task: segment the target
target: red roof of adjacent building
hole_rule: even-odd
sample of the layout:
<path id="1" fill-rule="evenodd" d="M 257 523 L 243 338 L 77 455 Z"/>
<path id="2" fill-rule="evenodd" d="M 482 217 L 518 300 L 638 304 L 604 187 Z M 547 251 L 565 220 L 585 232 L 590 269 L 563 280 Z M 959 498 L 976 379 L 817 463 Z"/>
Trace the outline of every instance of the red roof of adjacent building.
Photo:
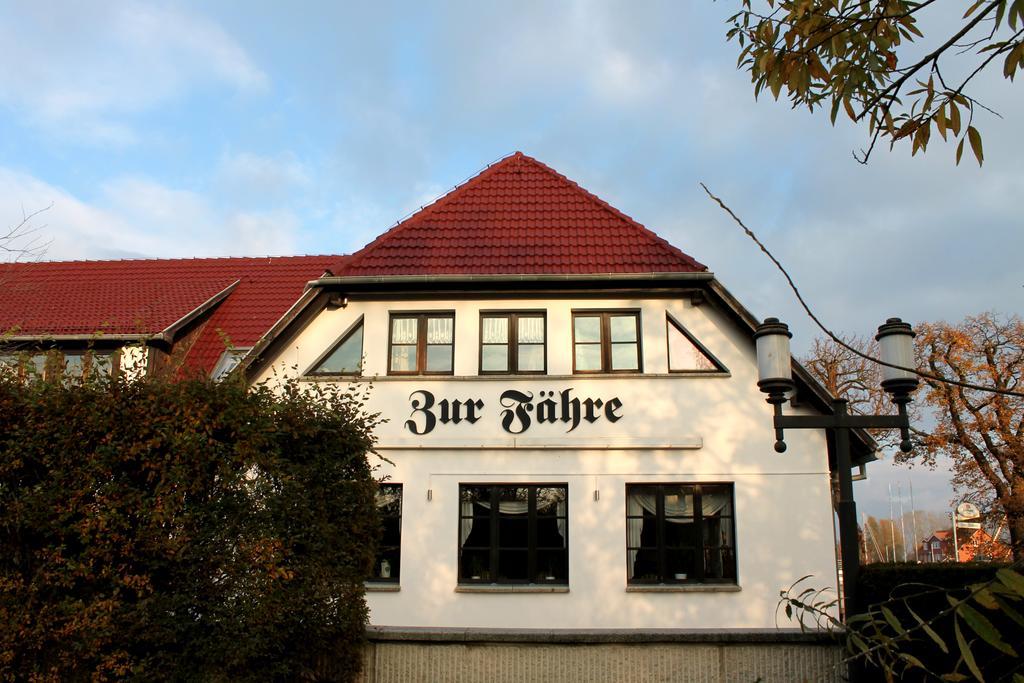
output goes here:
<path id="1" fill-rule="evenodd" d="M 445 196 L 408 217 L 333 269 L 337 276 L 436 275 L 589 274 L 675 272 L 696 272 L 708 269 L 648 229 L 547 166 L 518 151 L 492 165 Z"/>
<path id="2" fill-rule="evenodd" d="M 16 337 L 158 335 L 234 284 L 227 298 L 217 304 L 185 359 L 185 366 L 209 372 L 225 349 L 224 336 L 236 347 L 250 347 L 298 300 L 307 282 L 321 277 L 341 256 L 321 256 L 48 262 L 0 264 L 0 332 Z"/>

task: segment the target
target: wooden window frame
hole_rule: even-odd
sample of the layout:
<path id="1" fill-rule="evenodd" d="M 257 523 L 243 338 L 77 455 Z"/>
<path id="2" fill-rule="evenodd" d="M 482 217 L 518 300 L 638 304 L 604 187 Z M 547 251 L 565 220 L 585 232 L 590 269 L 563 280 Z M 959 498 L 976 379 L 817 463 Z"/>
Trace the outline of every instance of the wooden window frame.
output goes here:
<path id="1" fill-rule="evenodd" d="M 361 376 L 363 372 L 363 361 L 365 357 L 362 349 L 365 348 L 366 332 L 364 325 L 364 316 L 360 315 L 358 319 L 348 327 L 335 344 L 331 345 L 326 352 L 322 353 L 309 367 L 304 376 L 315 377 L 330 377 L 334 376 L 345 377 Z M 326 361 L 331 355 L 354 335 L 361 327 L 363 331 L 363 346 L 360 350 L 360 368 L 354 372 L 334 372 L 316 371 L 316 368 Z M 390 346 L 388 362 L 390 368 Z M 391 332 L 389 323 L 389 341 Z"/>
<path id="2" fill-rule="evenodd" d="M 402 534 L 402 519 L 404 512 L 404 491 L 403 484 L 399 483 L 386 482 L 379 484 L 380 488 L 398 489 L 399 511 L 397 515 L 398 523 L 398 546 L 383 546 L 383 537 L 378 547 L 374 561 L 374 568 L 372 572 L 376 573 L 385 551 L 394 549 L 398 551 L 398 556 L 401 558 Z M 369 583 L 400 584 L 401 560 L 399 558 L 399 564 L 397 568 L 392 568 L 392 577 L 384 578 L 373 575 L 366 581 Z M 380 512 L 382 520 L 388 517 L 394 518 L 396 515 L 385 515 Z"/>
<path id="3" fill-rule="evenodd" d="M 453 376 L 455 369 L 455 310 L 443 310 L 441 311 L 404 311 L 390 312 L 388 327 L 387 367 L 389 376 Z M 426 371 L 426 365 L 427 347 L 426 334 L 428 318 L 448 318 L 452 320 L 451 365 L 451 370 L 445 371 Z M 412 371 L 396 371 L 392 369 L 393 323 L 397 319 L 417 319 L 417 338 L 416 369 Z"/>
<path id="4" fill-rule="evenodd" d="M 573 374 L 587 375 L 610 374 L 642 374 L 644 365 L 643 360 L 643 334 L 641 309 L 575 309 L 571 311 L 572 343 L 572 362 Z M 637 345 L 637 369 L 611 370 L 611 355 L 612 347 L 610 325 L 610 317 L 615 316 L 631 316 L 636 319 Z M 600 317 L 600 338 L 602 367 L 598 370 L 577 370 L 577 364 L 575 324 L 576 317 Z"/>
<path id="5" fill-rule="evenodd" d="M 462 585 L 496 584 L 501 585 L 539 585 L 568 586 L 570 570 L 569 541 L 569 486 L 567 482 L 536 483 L 510 482 L 502 483 L 476 482 L 464 482 L 459 484 L 458 499 L 459 509 L 456 540 L 458 551 L 457 581 Z M 536 503 L 537 491 L 542 488 L 562 488 L 565 493 L 565 536 L 563 549 L 566 575 L 565 579 L 537 581 L 528 578 L 537 575 L 537 508 Z M 527 524 L 528 529 L 527 554 L 527 579 L 499 579 L 497 575 L 500 565 L 500 550 L 499 525 L 500 517 L 499 490 L 506 487 L 523 488 L 528 489 L 528 501 Z M 490 543 L 489 550 L 489 563 L 495 576 L 477 579 L 462 574 L 464 548 L 461 539 L 461 528 L 463 519 L 468 519 L 462 513 L 461 507 L 464 488 L 488 488 L 490 495 L 490 514 L 488 518 Z M 561 517 L 556 515 L 556 520 Z"/>
<path id="6" fill-rule="evenodd" d="M 479 375 L 547 375 L 548 330 L 546 310 L 488 310 L 480 312 L 479 336 L 478 371 Z M 542 370 L 527 370 L 523 371 L 518 369 L 518 320 L 520 318 L 541 318 L 544 323 L 544 336 L 542 341 L 544 362 Z M 505 317 L 508 321 L 509 336 L 507 341 L 508 351 L 508 371 L 483 370 L 483 352 L 485 344 L 483 340 L 483 326 L 485 318 L 500 318 Z M 501 344 L 487 344 L 488 346 Z"/>
<path id="7" fill-rule="evenodd" d="M 676 585 L 738 585 L 738 570 L 735 499 L 735 484 L 731 482 L 681 482 L 677 483 L 626 483 L 626 513 L 625 517 L 627 528 L 626 546 L 627 570 L 627 585 L 638 586 L 667 584 Z M 665 490 L 669 487 L 685 487 L 693 490 L 694 504 L 693 522 L 695 529 L 695 541 L 694 552 L 700 560 L 690 576 L 685 579 L 677 579 L 668 572 L 666 555 L 668 550 L 665 539 Z M 730 514 L 719 518 L 730 520 L 733 541 L 732 554 L 732 578 L 705 578 L 705 555 L 709 549 L 717 547 L 706 543 L 704 538 L 702 501 L 701 497 L 705 487 L 727 487 L 730 498 Z M 629 545 L 628 524 L 630 519 L 643 518 L 642 514 L 630 516 L 628 507 L 630 494 L 635 490 L 656 491 L 656 513 L 655 517 L 658 575 L 655 580 L 645 580 L 629 576 L 629 550 L 640 550 L 642 546 L 633 547 Z"/>
<path id="8" fill-rule="evenodd" d="M 728 373 L 729 369 L 695 337 L 670 313 L 666 311 L 666 365 L 670 374 L 693 374 Z M 673 327 L 680 332 L 711 362 L 714 367 L 709 369 L 691 369 L 673 370 L 671 366 L 671 336 Z"/>

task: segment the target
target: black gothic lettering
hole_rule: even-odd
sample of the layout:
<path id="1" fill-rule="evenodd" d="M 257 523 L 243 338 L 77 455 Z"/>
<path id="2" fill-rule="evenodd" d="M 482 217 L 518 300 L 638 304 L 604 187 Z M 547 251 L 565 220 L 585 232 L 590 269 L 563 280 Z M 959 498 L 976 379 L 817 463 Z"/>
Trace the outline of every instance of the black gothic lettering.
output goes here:
<path id="1" fill-rule="evenodd" d="M 482 410 L 484 403 L 481 399 L 469 399 L 463 404 L 466 409 L 466 419 L 470 424 L 474 424 L 478 421 L 480 416 L 475 412 L 478 410 Z"/>
<path id="2" fill-rule="evenodd" d="M 608 400 L 605 404 L 605 417 L 609 422 L 614 423 L 618 421 L 622 416 L 617 414 L 617 412 L 623 405 L 619 398 L 615 397 Z"/>
<path id="3" fill-rule="evenodd" d="M 431 411 L 435 401 L 434 397 L 432 393 L 424 390 L 419 390 L 412 393 L 410 396 L 411 405 L 413 409 L 409 419 L 403 425 L 414 434 L 419 435 L 427 434 L 432 431 L 436 423 L 436 418 Z M 421 430 L 416 422 L 415 417 L 419 412 L 423 417 L 424 423 Z M 418 394 L 422 399 L 416 398 Z"/>
<path id="4" fill-rule="evenodd" d="M 555 401 L 550 397 L 554 396 L 554 391 L 549 392 L 541 391 L 538 396 L 545 399 L 538 402 L 536 415 L 537 421 L 541 423 L 545 422 L 554 423 L 558 420 L 557 411 L 558 406 Z M 546 394 L 547 398 L 544 398 Z"/>
<path id="5" fill-rule="evenodd" d="M 528 412 L 532 407 L 533 393 L 528 394 L 514 390 L 507 390 L 500 395 L 500 403 L 505 409 L 501 411 L 503 429 L 507 432 L 514 434 L 520 434 L 527 430 L 532 422 Z"/>

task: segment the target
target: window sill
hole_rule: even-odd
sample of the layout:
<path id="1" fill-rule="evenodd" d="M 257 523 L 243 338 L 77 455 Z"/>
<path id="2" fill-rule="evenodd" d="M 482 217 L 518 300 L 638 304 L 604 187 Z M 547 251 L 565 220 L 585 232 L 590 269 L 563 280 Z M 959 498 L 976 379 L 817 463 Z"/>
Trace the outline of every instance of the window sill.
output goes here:
<path id="1" fill-rule="evenodd" d="M 658 593 L 662 592 L 671 593 L 706 593 L 729 592 L 741 592 L 741 586 L 734 584 L 654 584 L 650 585 L 629 585 L 625 588 L 627 593 Z"/>
<path id="2" fill-rule="evenodd" d="M 454 590 L 458 593 L 568 593 L 570 588 L 566 585 L 520 584 L 458 584 Z"/>
<path id="3" fill-rule="evenodd" d="M 399 583 L 379 582 L 369 582 L 364 582 L 365 591 L 370 592 L 399 592 L 401 588 Z"/>

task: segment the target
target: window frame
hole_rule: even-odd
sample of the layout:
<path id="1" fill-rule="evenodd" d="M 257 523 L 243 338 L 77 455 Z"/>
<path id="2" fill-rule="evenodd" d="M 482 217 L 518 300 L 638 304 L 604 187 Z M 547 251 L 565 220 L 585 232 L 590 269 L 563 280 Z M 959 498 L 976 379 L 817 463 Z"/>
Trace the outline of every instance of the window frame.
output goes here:
<path id="1" fill-rule="evenodd" d="M 458 492 L 458 523 L 456 527 L 457 555 L 457 581 L 459 585 L 468 586 L 496 584 L 502 586 L 530 585 L 568 587 L 570 574 L 569 531 L 569 482 L 526 483 L 522 482 L 493 483 L 489 482 L 460 482 Z M 500 567 L 500 536 L 498 528 L 500 519 L 499 490 L 506 487 L 528 488 L 527 537 L 527 579 L 499 579 L 497 575 Z M 558 579 L 537 581 L 529 577 L 536 576 L 538 547 L 536 526 L 538 517 L 536 505 L 537 491 L 543 488 L 560 488 L 564 490 L 565 511 L 564 516 L 565 524 L 564 547 L 565 579 Z M 462 574 L 464 549 L 461 537 L 462 520 L 467 518 L 462 514 L 463 489 L 487 487 L 490 491 L 490 514 L 488 518 L 490 543 L 489 552 L 489 565 L 494 575 L 476 579 Z M 562 516 L 555 514 L 556 523 Z"/>
<path id="2" fill-rule="evenodd" d="M 327 350 L 318 357 L 309 367 L 303 376 L 314 377 L 355 377 L 362 376 L 365 357 L 364 353 L 366 332 L 364 322 L 364 316 L 360 315 L 343 333 L 333 345 L 329 346 Z M 360 351 L 360 360 L 359 369 L 355 372 L 333 372 L 317 371 L 316 368 L 326 361 L 332 354 L 352 337 L 361 328 L 363 333 L 363 341 Z M 390 347 L 388 362 L 390 368 Z M 389 341 L 391 332 L 389 323 Z"/>
<path id="3" fill-rule="evenodd" d="M 643 357 L 643 340 L 642 311 L 638 308 L 628 308 L 624 309 L 572 309 L 571 314 L 572 344 L 572 374 L 589 375 L 612 374 L 642 374 L 644 366 Z M 611 369 L 612 349 L 610 322 L 611 316 L 627 316 L 632 315 L 636 321 L 637 369 Z M 576 350 L 577 346 L 575 321 L 577 317 L 599 317 L 600 317 L 601 370 L 583 370 L 577 369 L 577 357 Z"/>
<path id="4" fill-rule="evenodd" d="M 626 484 L 625 498 L 626 546 L 626 570 L 627 586 L 690 585 L 720 585 L 733 586 L 738 585 L 738 569 L 735 494 L 735 482 L 638 482 Z M 665 540 L 665 489 L 669 487 L 689 487 L 693 488 L 694 504 L 693 522 L 696 536 L 694 553 L 704 561 L 697 562 L 693 576 L 688 575 L 686 579 L 678 579 L 669 573 L 666 558 L 668 549 Z M 732 578 L 709 578 L 705 576 L 707 551 L 717 546 L 708 546 L 703 537 L 702 487 L 728 487 L 731 514 L 727 517 L 732 525 Z M 629 556 L 630 549 L 642 550 L 643 546 L 631 547 L 629 543 L 629 520 L 638 516 L 629 514 L 630 492 L 637 489 L 655 491 L 657 495 L 655 520 L 656 528 L 657 578 L 653 580 L 630 577 Z"/>
<path id="5" fill-rule="evenodd" d="M 728 373 L 729 371 L 723 363 L 705 346 L 682 325 L 670 312 L 666 311 L 666 365 L 670 374 L 693 375 Z M 673 370 L 671 362 L 671 336 L 673 327 L 678 331 L 702 353 L 715 367 L 707 369 L 689 369 Z"/>
<path id="6" fill-rule="evenodd" d="M 383 540 L 383 523 L 382 527 L 382 536 L 378 544 L 377 553 L 374 559 L 374 566 L 366 583 L 396 585 L 400 584 L 402 539 L 402 524 L 404 512 L 404 488 L 402 483 L 388 482 L 378 483 L 379 488 L 397 489 L 399 509 L 397 516 L 398 524 L 398 546 L 384 545 Z M 387 578 L 375 576 L 381 562 L 384 558 L 384 552 L 388 550 L 397 550 L 399 561 L 398 567 L 392 569 L 392 576 Z M 381 517 L 382 521 L 387 518 L 395 518 L 395 515 L 386 515 L 378 511 Z"/>
<path id="7" fill-rule="evenodd" d="M 429 311 L 389 311 L 388 327 L 387 372 L 388 376 L 453 376 L 455 371 L 455 341 L 456 333 L 455 322 L 456 316 L 454 310 L 433 310 Z M 447 318 L 452 320 L 451 365 L 451 370 L 445 371 L 426 371 L 427 345 L 426 337 L 427 323 L 428 318 Z M 397 371 L 392 369 L 393 324 L 396 319 L 417 319 L 417 338 L 416 369 L 411 371 Z"/>
<path id="8" fill-rule="evenodd" d="M 547 314 L 546 310 L 534 309 L 527 310 L 481 310 L 479 317 L 479 333 L 478 374 L 483 375 L 546 375 L 548 368 L 547 358 L 548 344 L 548 335 Z M 543 349 L 543 368 L 539 370 L 518 370 L 518 321 L 519 317 L 528 318 L 541 318 L 544 324 Z M 508 370 L 483 370 L 483 353 L 485 345 L 483 338 L 483 327 L 485 318 L 503 318 L 508 320 L 509 335 L 506 344 L 508 348 Z M 490 346 L 496 346 L 501 344 L 486 344 Z"/>
<path id="9" fill-rule="evenodd" d="M 46 381 L 69 381 L 74 379 L 84 381 L 95 378 L 97 358 L 105 358 L 107 362 L 107 371 L 104 376 L 114 378 L 119 377 L 122 347 L 84 348 L 56 348 L 34 348 L 30 349 L 0 348 L 0 357 L 7 359 L 2 362 L 3 366 L 17 373 L 18 380 L 24 380 L 32 373 L 39 379 Z M 80 358 L 81 373 L 75 374 L 67 374 L 67 362 L 69 357 Z M 32 371 L 28 370 L 30 365 L 36 368 Z M 41 364 L 36 362 L 41 358 Z"/>

